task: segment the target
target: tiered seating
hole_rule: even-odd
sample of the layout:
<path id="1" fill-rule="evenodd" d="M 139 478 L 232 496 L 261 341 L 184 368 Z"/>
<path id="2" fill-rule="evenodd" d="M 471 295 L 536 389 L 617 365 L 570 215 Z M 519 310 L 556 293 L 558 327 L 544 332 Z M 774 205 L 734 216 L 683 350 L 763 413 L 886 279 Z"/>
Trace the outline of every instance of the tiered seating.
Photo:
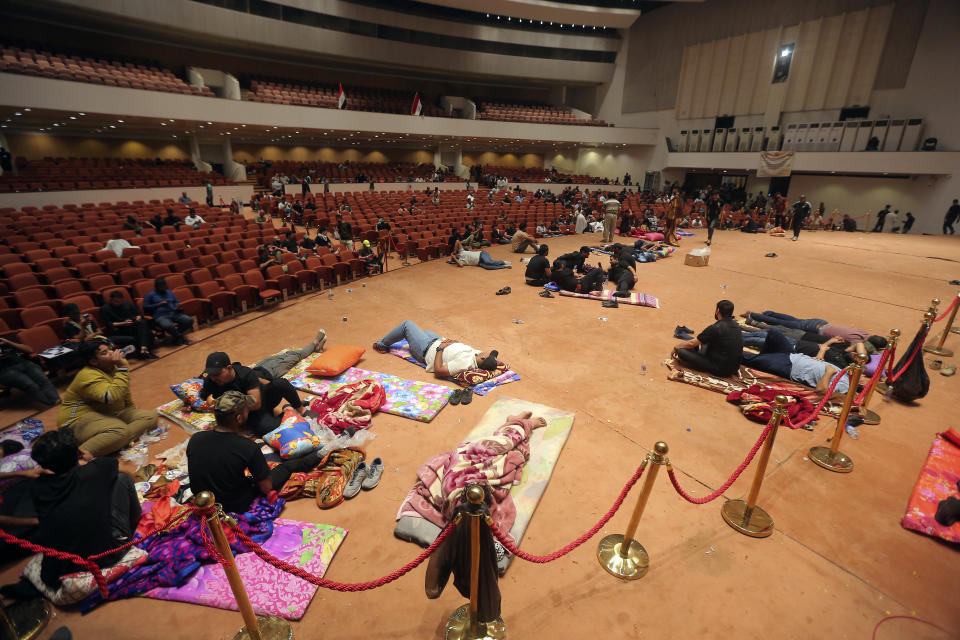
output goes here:
<path id="1" fill-rule="evenodd" d="M 213 91 L 208 86 L 198 87 L 190 85 L 167 69 L 132 63 L 62 54 L 8 45 L 2 47 L 2 58 L 0 62 L 0 71 L 42 76 L 59 79 L 139 89 L 214 97 Z"/>
<path id="2" fill-rule="evenodd" d="M 432 164 L 359 162 L 341 163 L 280 161 L 265 165 L 248 166 L 248 178 L 255 179 L 263 186 L 267 186 L 274 175 L 285 175 L 298 179 L 312 170 L 312 178 L 316 184 L 325 178 L 332 183 L 352 183 L 357 181 L 357 176 L 362 174 L 368 181 L 372 179 L 377 182 L 412 182 L 418 180 L 431 181 L 437 168 Z M 463 182 L 462 178 L 448 173 L 443 175 L 443 182 Z"/>
<path id="3" fill-rule="evenodd" d="M 540 124 L 562 124 L 588 126 L 610 126 L 602 120 L 590 119 L 579 119 L 571 112 L 561 108 L 540 104 L 478 103 L 477 119 L 519 122 L 528 122 Z"/>
<path id="4" fill-rule="evenodd" d="M 338 105 L 339 85 L 303 85 L 262 80 L 253 80 L 246 99 L 258 102 L 309 106 L 335 109 Z M 410 114 L 415 92 L 395 91 L 347 86 L 343 88 L 346 96 L 345 108 L 352 110 L 402 114 Z M 421 96 L 423 104 L 422 114 L 426 116 L 443 117 L 454 117 L 436 105 L 428 104 L 428 100 Z"/>
<path id="5" fill-rule="evenodd" d="M 497 166 L 491 165 L 483 165 L 483 174 L 505 176 L 510 182 L 531 183 L 543 183 L 547 182 L 577 184 L 591 184 L 592 177 L 584 174 L 571 174 L 555 173 L 548 169 L 542 168 Z"/>
<path id="6" fill-rule="evenodd" d="M 37 161 L 29 161 L 19 156 L 17 160 L 18 173 L 0 175 L 0 192 L 15 192 L 156 187 L 171 186 L 191 186 L 204 185 L 208 182 L 218 185 L 233 183 L 222 175 L 209 172 L 197 172 L 188 161 L 162 160 L 139 160 L 108 158 L 47 158 Z"/>

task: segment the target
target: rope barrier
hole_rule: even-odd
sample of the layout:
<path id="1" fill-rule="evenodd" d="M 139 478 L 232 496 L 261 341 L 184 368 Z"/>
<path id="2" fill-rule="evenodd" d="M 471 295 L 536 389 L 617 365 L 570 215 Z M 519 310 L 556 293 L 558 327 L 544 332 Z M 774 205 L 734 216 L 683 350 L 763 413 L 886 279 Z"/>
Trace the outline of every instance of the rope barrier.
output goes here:
<path id="1" fill-rule="evenodd" d="M 668 463 L 667 470 L 671 483 L 679 495 L 689 502 L 695 504 L 704 504 L 712 501 L 724 493 L 739 477 L 751 462 L 768 436 L 774 425 L 768 422 L 757 441 L 741 464 L 721 487 L 707 496 L 700 498 L 696 498 L 690 495 L 680 486 L 673 468 Z"/>
<path id="2" fill-rule="evenodd" d="M 880 379 L 883 375 L 884 367 L 889 359 L 892 349 L 890 350 L 885 350 L 877 366 L 873 375 L 855 399 L 854 403 L 859 406 L 863 403 L 864 399 L 869 392 L 878 384 Z"/>
<path id="3" fill-rule="evenodd" d="M 832 396 L 836 387 L 844 375 L 849 375 L 845 370 L 835 376 L 829 388 L 820 402 L 809 416 L 798 423 L 793 423 L 790 418 L 789 415 L 785 416 L 785 422 L 790 428 L 797 429 L 804 427 L 818 417 L 820 412 Z"/>
<path id="4" fill-rule="evenodd" d="M 566 555 L 590 539 L 606 525 L 619 509 L 632 488 L 641 477 L 647 465 L 646 459 L 639 467 L 621 491 L 610 510 L 589 530 L 567 545 L 549 554 L 541 556 L 530 554 L 521 550 L 492 523 L 489 525 L 491 532 L 502 545 L 512 554 L 522 559 L 533 563 L 542 564 L 550 562 Z"/>
<path id="5" fill-rule="evenodd" d="M 441 532 L 433 543 L 418 556 L 399 569 L 373 581 L 357 583 L 341 583 L 321 578 L 275 557 L 251 539 L 240 529 L 235 527 L 232 529 L 238 540 L 252 552 L 269 564 L 319 587 L 344 592 L 358 592 L 370 590 L 383 586 L 400 578 L 418 566 L 431 555 L 435 552 L 453 531 L 456 526 L 451 521 Z M 208 539 L 204 537 L 204 544 Z"/>
<path id="6" fill-rule="evenodd" d="M 890 358 L 888 359 L 887 366 L 886 378 L 889 382 L 889 380 L 893 373 L 896 351 L 897 346 L 895 343 L 890 350 Z"/>
<path id="7" fill-rule="evenodd" d="M 944 311 L 944 313 L 939 316 L 934 318 L 932 322 L 937 322 L 942 320 L 950 314 L 950 313 L 957 305 L 960 300 L 960 296 L 956 296 L 950 306 Z"/>
<path id="8" fill-rule="evenodd" d="M 888 375 L 887 383 L 890 384 L 895 383 L 911 365 L 918 354 L 922 349 L 924 343 L 929 333 L 929 326 L 926 325 L 922 339 L 917 342 L 917 345 L 910 357 L 901 369 L 892 375 Z"/>

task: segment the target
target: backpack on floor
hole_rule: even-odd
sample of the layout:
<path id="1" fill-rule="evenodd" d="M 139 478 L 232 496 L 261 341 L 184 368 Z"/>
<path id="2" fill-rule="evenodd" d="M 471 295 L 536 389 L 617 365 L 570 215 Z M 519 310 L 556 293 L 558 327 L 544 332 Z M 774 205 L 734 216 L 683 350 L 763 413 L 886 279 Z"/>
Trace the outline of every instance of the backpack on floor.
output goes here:
<path id="1" fill-rule="evenodd" d="M 923 397 L 928 393 L 930 382 L 925 366 L 924 360 L 921 353 L 917 353 L 908 367 L 894 383 L 891 392 L 894 397 L 904 402 L 909 402 Z M 894 372 L 899 372 L 901 368 L 905 366 L 910 357 L 916 350 L 921 348 L 926 333 L 922 328 L 917 334 L 904 354 L 899 360 L 894 368 Z"/>

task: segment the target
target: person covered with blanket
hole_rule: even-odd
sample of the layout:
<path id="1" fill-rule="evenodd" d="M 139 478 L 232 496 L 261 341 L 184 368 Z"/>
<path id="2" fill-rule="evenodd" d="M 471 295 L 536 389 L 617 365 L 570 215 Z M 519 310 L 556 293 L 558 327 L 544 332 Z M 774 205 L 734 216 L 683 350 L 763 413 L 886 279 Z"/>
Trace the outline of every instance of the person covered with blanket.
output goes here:
<path id="1" fill-rule="evenodd" d="M 247 367 L 237 362 L 233 362 L 225 352 L 215 352 L 208 355 L 202 377 L 204 384 L 199 395 L 213 405 L 215 400 L 228 391 L 234 391 L 251 396 L 256 400 L 250 408 L 246 424 L 255 433 L 261 436 L 277 428 L 281 421 L 281 415 L 275 415 L 275 409 L 289 406 L 302 415 L 303 403 L 295 387 L 282 376 L 303 359 L 315 352 L 322 351 L 326 340 L 326 332 L 321 328 L 312 342 L 300 350 L 288 350 L 260 361 L 252 367 Z"/>
<path id="2" fill-rule="evenodd" d="M 741 359 L 742 343 L 740 327 L 733 318 L 734 304 L 728 300 L 722 300 L 716 303 L 715 316 L 716 322 L 702 331 L 697 337 L 679 344 L 675 347 L 672 356 L 686 366 L 721 377 L 731 376 L 738 371 Z"/>
<path id="3" fill-rule="evenodd" d="M 262 494 L 275 501 L 276 495 L 293 473 L 304 472 L 314 468 L 323 460 L 323 450 L 315 451 L 297 458 L 287 460 L 270 469 L 258 444 L 240 434 L 249 428 L 247 422 L 257 401 L 253 396 L 230 390 L 219 396 L 213 406 L 217 424 L 213 430 L 196 433 L 189 440 L 186 451 L 191 488 L 195 495 L 202 491 L 210 491 L 227 512 L 246 513 L 256 498 Z"/>
<path id="4" fill-rule="evenodd" d="M 405 320 L 391 330 L 378 341 L 373 343 L 373 348 L 380 353 L 388 353 L 391 345 L 402 340 L 407 340 L 411 355 L 419 362 L 425 365 L 426 371 L 432 373 L 439 378 L 449 378 L 465 371 L 476 369 L 491 371 L 496 370 L 498 351 L 494 350 L 483 352 L 464 343 L 444 338 L 433 332 L 421 328 L 409 320 Z"/>

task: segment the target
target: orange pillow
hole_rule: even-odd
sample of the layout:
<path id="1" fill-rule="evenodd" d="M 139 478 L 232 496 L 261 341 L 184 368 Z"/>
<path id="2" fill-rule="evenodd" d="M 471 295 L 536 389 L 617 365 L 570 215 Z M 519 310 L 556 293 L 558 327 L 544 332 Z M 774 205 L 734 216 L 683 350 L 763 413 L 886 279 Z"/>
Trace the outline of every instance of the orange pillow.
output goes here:
<path id="1" fill-rule="evenodd" d="M 329 377 L 338 375 L 358 362 L 365 353 L 364 347 L 344 345 L 337 345 L 331 347 L 318 356 L 306 370 L 307 373 L 319 376 Z"/>

